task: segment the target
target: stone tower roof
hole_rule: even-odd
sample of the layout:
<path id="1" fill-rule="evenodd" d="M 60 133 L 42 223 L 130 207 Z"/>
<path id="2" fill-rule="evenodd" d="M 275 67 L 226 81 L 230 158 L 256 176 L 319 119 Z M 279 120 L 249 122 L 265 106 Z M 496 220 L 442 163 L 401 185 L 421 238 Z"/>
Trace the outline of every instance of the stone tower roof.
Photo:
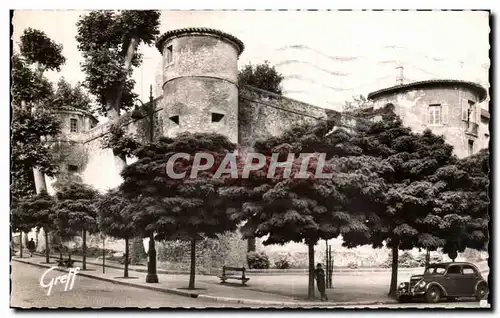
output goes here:
<path id="1" fill-rule="evenodd" d="M 228 41 L 232 42 L 236 47 L 238 51 L 238 56 L 242 53 L 244 49 L 244 45 L 242 41 L 230 34 L 215 29 L 200 27 L 191 27 L 189 28 L 185 28 L 168 31 L 161 36 L 159 38 L 156 43 L 156 46 L 160 52 L 163 53 L 163 46 L 164 42 L 173 37 L 177 37 L 185 35 L 202 35 L 206 34 L 223 38 Z"/>

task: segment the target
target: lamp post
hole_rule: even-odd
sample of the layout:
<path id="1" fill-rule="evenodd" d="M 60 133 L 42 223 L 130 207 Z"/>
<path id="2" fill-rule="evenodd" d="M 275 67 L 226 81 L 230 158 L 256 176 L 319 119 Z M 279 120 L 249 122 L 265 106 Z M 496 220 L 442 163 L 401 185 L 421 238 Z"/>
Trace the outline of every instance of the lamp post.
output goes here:
<path id="1" fill-rule="evenodd" d="M 156 251 L 155 247 L 154 232 L 149 236 L 148 257 L 148 271 L 146 277 L 146 283 L 159 283 L 156 267 Z M 149 105 L 145 105 L 141 100 L 137 99 L 141 104 L 143 109 L 147 112 L 147 116 L 150 124 L 148 138 L 149 142 L 153 142 L 154 136 L 154 108 L 152 90 L 152 85 L 150 85 Z M 132 119 L 138 119 L 143 117 L 137 107 L 132 114 Z"/>

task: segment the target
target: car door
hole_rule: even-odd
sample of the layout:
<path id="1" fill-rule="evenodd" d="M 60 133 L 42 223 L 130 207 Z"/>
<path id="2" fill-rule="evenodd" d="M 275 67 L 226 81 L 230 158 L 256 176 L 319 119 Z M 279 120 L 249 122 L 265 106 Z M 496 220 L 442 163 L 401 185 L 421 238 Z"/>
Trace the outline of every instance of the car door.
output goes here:
<path id="1" fill-rule="evenodd" d="M 475 268 L 469 265 L 463 265 L 462 268 L 462 276 L 460 280 L 460 288 L 461 294 L 465 296 L 469 296 L 474 295 L 475 290 L 474 292 L 475 285 L 478 279 L 478 273 Z"/>
<path id="2" fill-rule="evenodd" d="M 459 291 L 457 282 L 457 278 L 460 278 L 462 275 L 462 269 L 460 265 L 449 265 L 448 269 L 443 278 L 442 285 L 445 289 L 448 295 L 451 296 L 455 296 L 459 295 Z"/>

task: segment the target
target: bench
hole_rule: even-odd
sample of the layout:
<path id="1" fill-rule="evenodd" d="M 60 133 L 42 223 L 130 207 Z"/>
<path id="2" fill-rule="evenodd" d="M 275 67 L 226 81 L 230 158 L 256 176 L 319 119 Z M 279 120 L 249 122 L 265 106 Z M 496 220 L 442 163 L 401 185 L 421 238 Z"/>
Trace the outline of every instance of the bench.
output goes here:
<path id="1" fill-rule="evenodd" d="M 60 259 L 56 262 L 58 262 L 58 266 L 65 267 L 69 267 L 67 268 L 73 267 L 74 261 L 74 260 L 65 259 L 63 260 Z"/>
<path id="2" fill-rule="evenodd" d="M 240 280 L 242 284 L 243 285 L 247 284 L 245 283 L 250 279 L 245 276 L 245 269 L 244 267 L 238 268 L 240 267 L 235 267 L 223 266 L 223 268 L 222 275 L 218 277 L 221 279 L 221 284 L 225 283 L 226 280 L 231 279 Z M 235 273 L 227 273 L 230 272 L 241 272 L 241 276 L 239 275 L 236 276 Z"/>

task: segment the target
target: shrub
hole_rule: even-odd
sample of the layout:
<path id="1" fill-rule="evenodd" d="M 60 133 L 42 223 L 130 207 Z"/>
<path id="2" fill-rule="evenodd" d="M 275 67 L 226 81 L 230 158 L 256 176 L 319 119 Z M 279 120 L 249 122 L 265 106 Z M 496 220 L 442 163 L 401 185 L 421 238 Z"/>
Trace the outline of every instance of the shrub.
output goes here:
<path id="1" fill-rule="evenodd" d="M 280 257 L 275 263 L 276 268 L 279 269 L 286 269 L 290 268 L 290 265 L 287 256 L 280 256 Z"/>
<path id="2" fill-rule="evenodd" d="M 261 252 L 251 252 L 247 254 L 247 260 L 249 269 L 268 269 L 270 266 L 269 258 L 268 257 L 265 253 Z"/>

